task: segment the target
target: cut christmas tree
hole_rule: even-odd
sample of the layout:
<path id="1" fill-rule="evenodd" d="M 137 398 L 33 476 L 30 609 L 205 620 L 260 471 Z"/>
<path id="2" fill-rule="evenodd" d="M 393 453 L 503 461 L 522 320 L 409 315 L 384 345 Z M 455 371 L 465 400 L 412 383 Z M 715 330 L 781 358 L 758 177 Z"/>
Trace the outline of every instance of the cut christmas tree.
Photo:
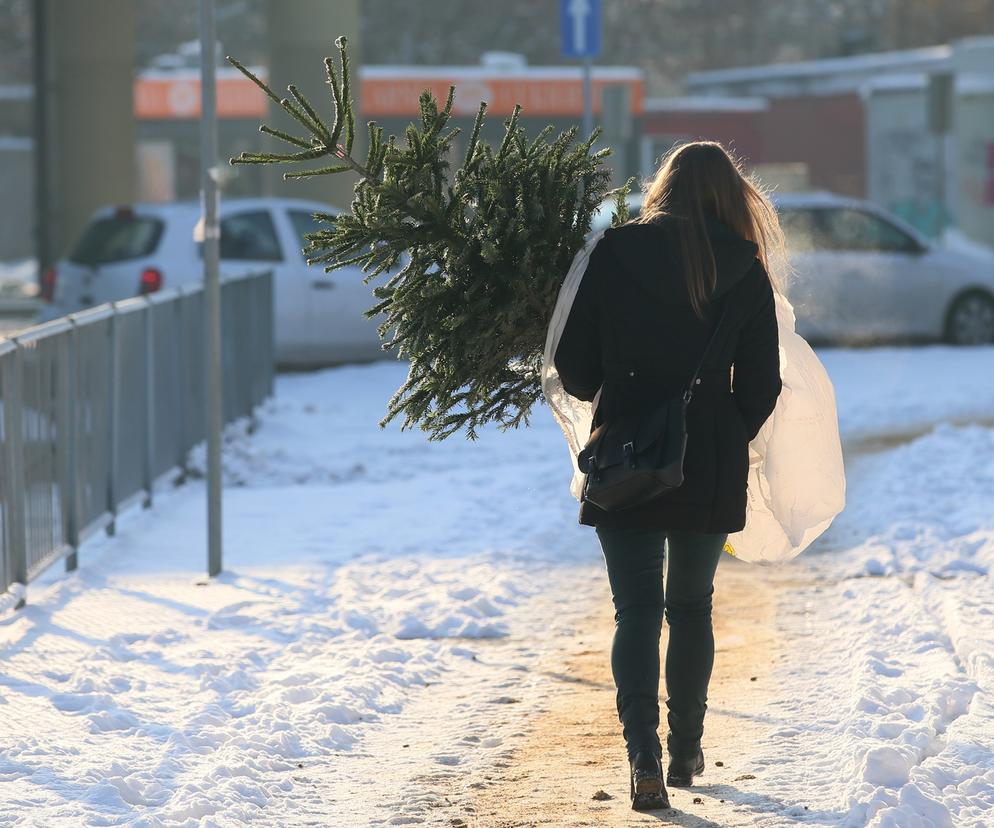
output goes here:
<path id="1" fill-rule="evenodd" d="M 593 149 L 599 132 L 577 142 L 575 127 L 553 138 L 551 125 L 530 139 L 519 124 L 519 106 L 507 120 L 502 143 L 493 147 L 479 137 L 487 106 L 481 102 L 461 166 L 453 172 L 448 161 L 457 128 L 450 128 L 454 86 L 441 107 L 427 90 L 420 95 L 420 121 L 407 126 L 402 140 L 389 136 L 374 122 L 369 122 L 367 155 L 362 164 L 353 157 L 355 123 L 346 40 L 338 38 L 339 66 L 326 57 L 325 70 L 334 108 L 333 123 L 326 125 L 311 102 L 291 83 L 288 88 L 291 98 L 282 98 L 235 59 L 226 58 L 299 123 L 304 133 L 298 137 L 262 124 L 259 129 L 291 145 L 292 153 L 242 152 L 230 164 L 285 164 L 302 167 L 313 161 L 325 164 L 284 173 L 284 179 L 343 173 L 358 176 L 350 209 L 340 214 L 316 214 L 328 226 L 305 236 L 307 262 L 323 264 L 326 272 L 351 264 L 363 268 L 366 282 L 381 278 L 371 291 L 376 301 L 365 315 L 382 318 L 378 329 L 385 348 L 410 361 L 409 377 L 390 399 L 382 426 L 400 415 L 404 429 L 417 425 L 433 440 L 464 430 L 471 439 L 488 422 L 506 428 L 526 424 L 531 408 L 541 397 L 540 370 L 547 327 L 562 280 L 589 231 L 592 215 L 607 194 L 611 172 L 602 164 L 610 149 Z M 627 218 L 624 197 L 630 183 L 616 193 L 616 222 Z"/>

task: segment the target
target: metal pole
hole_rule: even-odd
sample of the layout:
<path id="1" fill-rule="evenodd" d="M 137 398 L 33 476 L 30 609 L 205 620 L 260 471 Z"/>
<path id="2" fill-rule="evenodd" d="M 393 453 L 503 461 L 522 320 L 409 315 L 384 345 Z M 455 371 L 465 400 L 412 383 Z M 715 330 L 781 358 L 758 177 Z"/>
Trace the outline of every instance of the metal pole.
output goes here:
<path id="1" fill-rule="evenodd" d="M 120 455 L 121 361 L 118 329 L 119 317 L 115 306 L 114 313 L 109 317 L 108 324 L 109 352 L 109 413 L 107 421 L 110 456 L 110 465 L 107 483 L 107 510 L 111 516 L 105 528 L 107 535 L 112 536 L 116 534 L 116 522 L 118 507 L 118 488 L 117 479 Z"/>
<path id="2" fill-rule="evenodd" d="M 587 139 L 593 130 L 592 95 L 592 58 L 588 56 L 583 59 L 583 116 L 582 139 Z"/>
<path id="3" fill-rule="evenodd" d="M 23 352 L 18 342 L 12 357 L 13 366 L 9 377 L 12 387 L 5 388 L 5 429 L 7 440 L 7 479 L 9 486 L 9 512 L 6 517 L 8 536 L 8 561 L 10 568 L 6 579 L 10 583 L 19 583 L 27 587 L 27 544 L 25 507 L 27 495 L 27 489 L 24 471 L 22 412 L 23 404 Z M 19 608 L 25 604 L 23 598 L 15 608 Z"/>
<path id="4" fill-rule="evenodd" d="M 78 417 L 77 406 L 79 377 L 78 376 L 79 333 L 76 321 L 70 316 L 71 329 L 68 334 L 68 352 L 65 363 L 67 367 L 65 387 L 67 391 L 65 403 L 67 457 L 62 494 L 66 509 L 67 526 L 66 531 L 66 541 L 73 550 L 65 557 L 65 568 L 67 572 L 74 571 L 78 566 L 79 532 L 79 496 L 78 473 Z"/>
<path id="5" fill-rule="evenodd" d="M 155 316 L 153 304 L 147 298 L 142 313 L 144 325 L 144 387 L 143 391 L 144 421 L 143 486 L 145 490 L 143 508 L 151 508 L 153 501 L 153 490 L 155 443 L 155 405 L 157 401 L 155 395 Z"/>
<path id="6" fill-rule="evenodd" d="M 35 185 L 34 236 L 38 268 L 38 278 L 40 287 L 42 274 L 53 261 L 49 228 L 50 184 L 48 173 L 48 164 L 50 135 L 49 124 L 49 80 L 47 43 L 48 31 L 46 0 L 34 0 L 32 7 L 33 50 L 32 63 L 34 91 L 33 112 L 33 154 Z"/>
<path id="7" fill-rule="evenodd" d="M 222 378 L 221 367 L 221 314 L 219 268 L 218 192 L 215 167 L 217 160 L 217 128 L 215 114 L 215 70 L 216 48 L 214 6 L 213 0 L 199 0 L 201 76 L 201 137 L 203 248 L 207 361 L 207 487 L 208 527 L 208 574 L 213 577 L 222 571 L 222 502 L 221 479 Z"/>

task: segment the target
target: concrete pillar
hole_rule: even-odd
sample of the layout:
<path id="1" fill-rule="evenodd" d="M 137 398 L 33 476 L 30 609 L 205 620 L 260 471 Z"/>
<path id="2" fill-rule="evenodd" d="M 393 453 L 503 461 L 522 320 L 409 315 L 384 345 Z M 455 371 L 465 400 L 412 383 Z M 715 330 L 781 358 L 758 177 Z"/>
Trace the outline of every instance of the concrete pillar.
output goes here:
<path id="1" fill-rule="evenodd" d="M 359 116 L 360 16 L 358 0 L 268 0 L 267 11 L 270 48 L 269 84 L 280 97 L 288 97 L 287 87 L 291 82 L 300 89 L 323 118 L 330 123 L 334 112 L 330 89 L 325 80 L 324 57 L 331 56 L 337 60 L 338 51 L 333 42 L 341 34 L 348 38 L 353 95 L 356 105 L 357 135 L 352 154 L 362 159 L 365 153 L 365 124 Z M 264 186 L 267 195 L 315 199 L 346 208 L 352 199 L 355 176 L 347 173 L 284 181 L 281 175 L 291 167 L 275 165 L 268 168 Z M 303 129 L 279 107 L 271 103 L 267 123 L 295 135 L 302 134 Z M 295 150 L 289 145 L 260 133 L 260 144 L 274 151 L 286 152 Z M 313 167 L 331 165 L 331 160 L 312 163 Z"/>
<path id="2" fill-rule="evenodd" d="M 135 126 L 133 100 L 135 18 L 133 0 L 35 0 L 44 4 L 45 65 L 40 70 L 38 99 L 46 119 L 47 146 L 40 146 L 48 172 L 46 222 L 51 255 L 59 258 L 76 239 L 95 208 L 108 203 L 129 203 L 136 194 Z"/>

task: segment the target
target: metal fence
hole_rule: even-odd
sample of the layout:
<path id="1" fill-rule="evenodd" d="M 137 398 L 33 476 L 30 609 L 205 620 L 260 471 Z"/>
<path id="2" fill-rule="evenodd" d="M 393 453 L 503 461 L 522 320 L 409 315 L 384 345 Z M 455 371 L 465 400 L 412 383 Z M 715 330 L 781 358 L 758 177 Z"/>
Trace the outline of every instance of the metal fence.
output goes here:
<path id="1" fill-rule="evenodd" d="M 185 474 L 190 449 L 206 438 L 206 372 L 203 288 L 197 285 L 109 304 L 40 325 L 0 343 L 0 595 L 13 583 L 26 584 L 54 562 L 64 557 L 72 570 L 80 542 L 99 528 L 113 533 L 117 513 L 138 500 L 150 506 L 156 481 L 169 473 Z M 221 288 L 225 423 L 252 414 L 256 406 L 272 393 L 274 366 L 272 273 L 268 272 L 223 280 Z"/>

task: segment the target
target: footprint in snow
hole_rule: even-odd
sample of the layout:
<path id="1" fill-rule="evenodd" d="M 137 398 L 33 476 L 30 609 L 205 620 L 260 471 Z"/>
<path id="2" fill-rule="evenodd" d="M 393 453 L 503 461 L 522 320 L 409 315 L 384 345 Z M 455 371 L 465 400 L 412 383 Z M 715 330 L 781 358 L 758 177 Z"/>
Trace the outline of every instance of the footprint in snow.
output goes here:
<path id="1" fill-rule="evenodd" d="M 451 766 L 461 764 L 461 757 L 449 754 L 438 754 L 433 757 L 437 763 Z"/>

